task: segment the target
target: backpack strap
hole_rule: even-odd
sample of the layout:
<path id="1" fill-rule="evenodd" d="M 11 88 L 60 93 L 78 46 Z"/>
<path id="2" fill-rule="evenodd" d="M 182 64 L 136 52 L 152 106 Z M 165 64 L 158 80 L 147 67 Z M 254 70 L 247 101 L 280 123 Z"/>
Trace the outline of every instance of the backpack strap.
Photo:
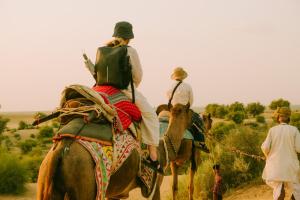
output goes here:
<path id="1" fill-rule="evenodd" d="M 183 81 L 179 81 L 175 87 L 172 92 L 171 97 L 169 100 L 168 104 L 168 108 L 172 107 L 171 106 L 171 102 L 173 98 L 175 92 L 178 87 L 182 82 Z"/>
<path id="2" fill-rule="evenodd" d="M 132 103 L 135 103 L 135 93 L 133 81 L 132 70 L 132 66 L 130 62 L 130 56 L 128 54 L 128 49 L 127 49 L 129 46 L 127 45 L 123 45 L 126 46 L 126 52 L 127 58 L 128 67 L 129 67 L 131 72 L 130 75 L 130 80 L 131 78 L 130 83 L 132 95 Z"/>

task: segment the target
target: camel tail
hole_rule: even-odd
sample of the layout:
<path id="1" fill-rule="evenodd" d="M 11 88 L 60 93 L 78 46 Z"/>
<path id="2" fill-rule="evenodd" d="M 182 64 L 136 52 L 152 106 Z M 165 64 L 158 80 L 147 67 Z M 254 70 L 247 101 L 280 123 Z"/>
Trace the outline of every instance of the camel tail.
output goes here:
<path id="1" fill-rule="evenodd" d="M 43 161 L 40 168 L 40 171 L 38 179 L 38 191 L 37 200 L 53 200 L 52 196 L 53 192 L 53 188 L 54 184 L 53 179 L 58 167 L 60 162 L 62 158 L 63 145 L 60 145 L 63 143 L 61 143 L 53 150 L 51 149 Z"/>

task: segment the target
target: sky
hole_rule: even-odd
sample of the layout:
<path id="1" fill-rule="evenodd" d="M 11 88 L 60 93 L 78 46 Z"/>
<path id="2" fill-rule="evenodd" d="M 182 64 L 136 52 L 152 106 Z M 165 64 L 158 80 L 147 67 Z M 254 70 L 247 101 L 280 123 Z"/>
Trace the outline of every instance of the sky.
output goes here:
<path id="1" fill-rule="evenodd" d="M 115 23 L 119 21 L 128 21 L 132 23 L 135 36 L 130 45 L 137 50 L 142 64 L 144 74 L 142 82 L 138 90 L 143 93 L 151 105 L 156 106 L 167 101 L 165 93 L 171 85 L 170 75 L 175 67 L 181 66 L 189 73 L 186 82 L 191 84 L 194 92 L 194 106 L 204 106 L 210 103 L 228 104 L 237 101 L 247 103 L 259 101 L 267 106 L 274 99 L 283 98 L 289 100 L 293 104 L 300 104 L 300 11 L 300 1 L 296 0 L 155 0 L 148 1 L 136 0 L 116 0 L 112 1 L 90 0 L 0 0 L 0 97 L 1 111 L 26 111 L 53 110 L 58 106 L 61 92 L 67 85 L 76 84 L 91 86 L 95 83 L 83 63 L 82 53 L 85 52 L 91 59 L 95 61 L 96 49 L 111 39 Z"/>

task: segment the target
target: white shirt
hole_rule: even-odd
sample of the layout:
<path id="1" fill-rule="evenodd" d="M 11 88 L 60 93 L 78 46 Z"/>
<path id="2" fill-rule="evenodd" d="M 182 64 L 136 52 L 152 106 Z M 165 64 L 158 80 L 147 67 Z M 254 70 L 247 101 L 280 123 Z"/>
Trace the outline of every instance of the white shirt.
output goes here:
<path id="1" fill-rule="evenodd" d="M 297 128 L 293 126 L 283 123 L 271 128 L 268 133 L 267 137 L 263 143 L 261 148 L 266 157 L 266 164 L 262 176 L 266 181 L 271 181 L 290 182 L 297 183 L 299 182 L 300 174 L 299 161 L 297 157 L 297 152 L 300 153 L 300 134 Z"/>
<path id="2" fill-rule="evenodd" d="M 182 82 L 178 87 L 175 92 L 172 100 L 171 104 L 174 105 L 179 103 L 185 105 L 189 102 L 191 106 L 193 103 L 193 93 L 192 88 L 188 83 Z M 168 101 L 171 97 L 172 93 L 174 89 L 178 83 L 178 81 L 175 81 L 171 86 L 169 90 L 167 91 L 167 95 Z"/>

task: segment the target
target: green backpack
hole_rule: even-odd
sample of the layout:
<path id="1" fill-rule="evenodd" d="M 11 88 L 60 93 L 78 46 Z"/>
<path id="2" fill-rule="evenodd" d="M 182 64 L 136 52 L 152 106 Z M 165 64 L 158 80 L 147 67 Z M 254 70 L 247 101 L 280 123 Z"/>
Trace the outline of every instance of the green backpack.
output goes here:
<path id="1" fill-rule="evenodd" d="M 96 64 L 95 66 L 96 80 L 97 85 L 110 85 L 115 87 L 119 89 L 127 89 L 132 79 L 131 66 L 129 61 L 129 57 L 127 54 L 127 47 L 129 46 L 119 46 L 115 47 L 103 46 L 105 47 L 101 47 L 97 50 L 99 50 L 101 54 L 100 60 Z"/>

